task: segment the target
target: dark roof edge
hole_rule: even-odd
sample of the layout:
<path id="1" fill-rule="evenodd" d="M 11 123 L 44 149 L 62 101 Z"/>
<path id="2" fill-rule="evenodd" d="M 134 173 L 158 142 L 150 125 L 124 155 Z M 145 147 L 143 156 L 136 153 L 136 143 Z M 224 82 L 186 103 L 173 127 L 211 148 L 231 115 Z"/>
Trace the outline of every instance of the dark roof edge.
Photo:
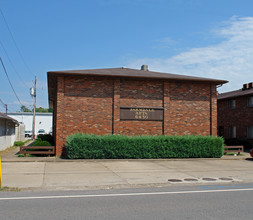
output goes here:
<path id="1" fill-rule="evenodd" d="M 66 75 L 91 76 L 106 77 L 125 78 L 133 78 L 144 79 L 171 80 L 190 81 L 209 82 L 214 83 L 217 85 L 221 85 L 229 82 L 227 80 L 223 80 L 208 78 L 191 76 L 175 74 L 165 73 L 158 72 L 148 71 L 147 72 L 155 75 L 155 73 L 160 74 L 168 74 L 168 76 L 152 76 L 138 75 L 140 76 L 134 75 L 123 75 L 107 74 L 91 73 L 85 72 L 90 70 L 88 69 L 86 70 L 74 70 L 54 71 L 48 71 L 47 73 L 48 77 L 50 75 Z M 126 70 L 130 70 L 139 71 L 139 70 L 124 68 Z M 121 68 L 112 68 L 115 70 Z M 97 70 L 95 69 L 90 69 L 92 71 Z M 109 69 L 104 69 L 104 70 L 112 70 L 108 68 Z M 97 69 L 98 70 L 103 70 L 103 69 Z M 83 73 L 80 71 L 84 71 Z"/>
<path id="2" fill-rule="evenodd" d="M 253 89 L 251 90 L 244 90 L 240 89 L 238 90 L 234 90 L 232 91 L 219 94 L 218 93 L 217 100 L 221 100 L 233 98 L 245 96 L 248 96 L 253 95 Z"/>
<path id="3" fill-rule="evenodd" d="M 0 118 L 1 118 L 5 119 L 10 120 L 16 124 L 18 124 L 20 123 L 16 120 L 6 115 L 7 114 L 0 113 Z"/>

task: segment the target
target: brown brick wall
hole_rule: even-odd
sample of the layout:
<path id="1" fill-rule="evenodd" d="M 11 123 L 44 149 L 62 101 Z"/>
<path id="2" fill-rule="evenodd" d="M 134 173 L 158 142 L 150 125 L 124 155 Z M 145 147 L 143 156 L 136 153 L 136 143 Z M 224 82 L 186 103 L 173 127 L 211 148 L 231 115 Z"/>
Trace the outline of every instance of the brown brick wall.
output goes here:
<path id="1" fill-rule="evenodd" d="M 135 107 L 163 107 L 163 81 L 145 80 L 121 80 L 120 85 L 120 106 Z M 163 123 L 160 121 L 120 121 L 120 126 L 119 133 L 126 135 L 145 135 L 149 134 L 156 135 L 163 135 L 162 129 Z"/>
<path id="2" fill-rule="evenodd" d="M 253 126 L 253 107 L 248 107 L 247 104 L 247 96 L 241 96 L 243 97 L 239 97 L 228 99 L 219 100 L 218 103 L 218 127 L 220 126 L 224 126 L 224 136 L 225 138 L 229 138 L 229 127 L 235 126 L 236 128 L 236 138 L 241 139 L 247 139 L 247 127 L 249 126 Z M 237 100 L 236 101 L 236 108 L 234 109 L 229 109 L 229 101 L 233 99 Z"/>
<path id="3" fill-rule="evenodd" d="M 163 107 L 163 82 L 159 81 L 149 80 L 121 80 L 120 87 L 120 105 L 122 106 L 126 106 L 151 107 Z"/>
<path id="4" fill-rule="evenodd" d="M 107 79 L 98 79 L 87 77 L 58 77 L 58 86 L 57 111 L 56 150 L 56 154 L 60 155 L 67 136 L 79 132 L 103 135 L 112 133 L 113 89 L 113 80 Z"/>
<path id="5" fill-rule="evenodd" d="M 211 134 L 210 128 L 215 136 L 216 129 L 216 87 L 207 83 L 177 82 L 153 80 L 143 80 L 117 79 L 100 77 L 62 76 L 58 76 L 57 85 L 57 101 L 54 106 L 56 130 L 56 154 L 60 157 L 67 136 L 78 132 L 100 134 L 98 135 L 111 134 L 138 135 L 186 135 L 190 134 L 207 135 Z M 126 121 L 120 120 L 120 107 L 164 107 L 164 121 Z M 212 123 L 209 122 L 212 115 Z"/>
<path id="6" fill-rule="evenodd" d="M 216 86 L 214 85 L 210 85 L 211 99 L 211 114 L 212 112 L 211 119 L 211 124 L 210 124 L 212 131 L 211 135 L 216 136 L 217 136 L 217 95 Z"/>
<path id="7" fill-rule="evenodd" d="M 63 146 L 64 146 L 65 142 L 65 138 L 63 133 L 65 125 L 64 121 L 65 117 L 64 112 L 64 77 L 58 77 L 57 84 L 57 91 L 56 98 L 57 96 L 56 103 L 56 118 L 55 122 L 56 126 L 55 131 L 55 135 L 56 155 L 59 156 L 61 155 Z"/>
<path id="8" fill-rule="evenodd" d="M 205 135 L 210 135 L 210 84 L 193 83 L 185 82 L 186 83 L 178 82 L 172 82 L 170 83 L 166 83 L 165 92 L 165 126 L 164 131 L 166 135 Z"/>
<path id="9" fill-rule="evenodd" d="M 162 135 L 162 122 L 160 121 L 121 121 L 120 124 L 120 134 L 127 135 Z"/>

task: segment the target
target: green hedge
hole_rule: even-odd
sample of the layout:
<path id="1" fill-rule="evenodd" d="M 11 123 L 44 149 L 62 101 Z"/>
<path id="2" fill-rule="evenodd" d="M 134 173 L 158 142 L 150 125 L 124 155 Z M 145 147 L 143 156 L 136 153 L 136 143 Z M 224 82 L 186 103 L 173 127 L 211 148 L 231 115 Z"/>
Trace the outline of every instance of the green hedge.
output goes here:
<path id="1" fill-rule="evenodd" d="M 66 145 L 67 157 L 71 159 L 129 159 L 170 158 L 220 158 L 223 154 L 223 140 L 221 137 L 201 136 L 132 136 L 110 135 L 104 136 L 81 134 L 75 134 L 67 137 Z"/>
<path id="2" fill-rule="evenodd" d="M 36 139 L 32 145 L 33 146 L 52 146 L 48 141 L 44 141 L 40 139 Z"/>
<path id="3" fill-rule="evenodd" d="M 37 139 L 41 139 L 42 141 L 46 141 L 50 143 L 51 146 L 54 146 L 54 140 L 52 135 L 48 134 L 43 134 L 45 135 L 39 134 L 41 135 L 38 135 Z"/>

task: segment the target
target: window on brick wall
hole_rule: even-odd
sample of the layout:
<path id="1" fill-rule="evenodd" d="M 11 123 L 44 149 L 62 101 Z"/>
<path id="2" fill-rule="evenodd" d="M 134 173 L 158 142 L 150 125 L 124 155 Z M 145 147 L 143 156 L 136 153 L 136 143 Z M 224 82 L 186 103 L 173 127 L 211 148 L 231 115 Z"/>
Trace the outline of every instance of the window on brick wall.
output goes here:
<path id="1" fill-rule="evenodd" d="M 247 102 L 247 106 L 252 107 L 253 107 L 253 95 L 252 97 L 248 97 Z"/>
<path id="2" fill-rule="evenodd" d="M 248 126 L 247 129 L 247 138 L 252 139 L 253 139 L 253 126 Z"/>
<path id="3" fill-rule="evenodd" d="M 229 109 L 235 109 L 236 107 L 236 100 L 229 100 Z"/>
<path id="4" fill-rule="evenodd" d="M 224 126 L 219 126 L 218 131 L 218 135 L 222 137 L 224 136 Z"/>
<path id="5" fill-rule="evenodd" d="M 229 126 L 229 137 L 232 138 L 236 138 L 236 127 L 235 126 L 231 126 L 230 128 Z"/>

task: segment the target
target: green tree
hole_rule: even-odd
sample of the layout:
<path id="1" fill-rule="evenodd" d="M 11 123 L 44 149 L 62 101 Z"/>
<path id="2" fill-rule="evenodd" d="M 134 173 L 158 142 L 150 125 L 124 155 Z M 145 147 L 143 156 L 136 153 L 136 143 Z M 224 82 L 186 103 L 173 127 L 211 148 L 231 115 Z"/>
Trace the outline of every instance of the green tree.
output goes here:
<path id="1" fill-rule="evenodd" d="M 48 108 L 38 107 L 40 108 L 36 108 L 35 111 L 38 112 L 42 112 L 46 113 L 49 112 L 53 112 L 53 109 L 52 108 Z M 33 109 L 31 110 L 27 107 L 24 105 L 23 104 L 20 108 L 20 111 L 23 112 L 33 112 Z"/>
<path id="2" fill-rule="evenodd" d="M 38 107 L 40 108 L 36 108 L 35 111 L 38 112 L 46 113 L 49 112 L 53 112 L 53 109 L 52 108 L 48 108 Z"/>
<path id="3" fill-rule="evenodd" d="M 24 105 L 23 104 L 20 108 L 20 111 L 23 112 L 33 112 L 31 110 Z"/>

